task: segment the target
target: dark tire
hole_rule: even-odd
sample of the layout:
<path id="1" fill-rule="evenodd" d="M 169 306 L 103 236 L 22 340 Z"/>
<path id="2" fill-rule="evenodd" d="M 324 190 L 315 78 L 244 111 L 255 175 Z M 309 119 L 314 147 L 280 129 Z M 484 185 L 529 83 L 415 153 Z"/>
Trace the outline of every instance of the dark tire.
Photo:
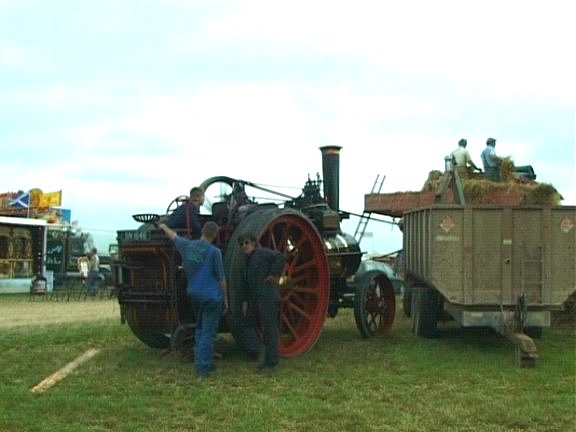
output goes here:
<path id="1" fill-rule="evenodd" d="M 411 314 L 411 307 L 413 288 L 405 283 L 402 298 L 402 304 L 404 313 L 406 317 L 410 318 Z"/>
<path id="2" fill-rule="evenodd" d="M 429 287 L 413 287 L 411 297 L 411 322 L 412 330 L 415 335 L 430 338 L 435 337 L 437 332 L 438 313 L 441 298 L 436 291 Z"/>
<path id="3" fill-rule="evenodd" d="M 161 331 L 165 324 L 161 312 L 165 312 L 165 308 L 160 305 L 134 304 L 123 305 L 125 319 L 128 325 L 136 337 L 141 341 L 152 348 L 161 349 L 166 349 L 170 347 L 170 337 Z"/>
<path id="4" fill-rule="evenodd" d="M 360 281 L 356 289 L 354 300 L 354 315 L 357 326 L 363 338 L 369 338 L 387 333 L 391 327 L 393 323 L 395 315 L 395 298 L 394 287 L 384 273 L 377 271 L 372 271 L 365 274 Z"/>
<path id="5" fill-rule="evenodd" d="M 164 334 L 151 331 L 144 331 L 141 329 L 133 327 L 128 323 L 132 331 L 137 338 L 142 342 L 152 348 L 159 349 L 168 349 L 170 346 L 170 338 Z"/>

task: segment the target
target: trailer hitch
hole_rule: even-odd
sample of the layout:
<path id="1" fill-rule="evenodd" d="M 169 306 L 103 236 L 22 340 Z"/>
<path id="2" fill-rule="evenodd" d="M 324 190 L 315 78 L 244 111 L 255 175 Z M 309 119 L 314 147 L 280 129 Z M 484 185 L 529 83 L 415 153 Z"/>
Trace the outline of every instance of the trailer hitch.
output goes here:
<path id="1" fill-rule="evenodd" d="M 512 314 L 506 313 L 501 306 L 502 318 L 502 323 L 497 330 L 511 341 L 515 346 L 517 364 L 521 367 L 535 367 L 536 360 L 538 357 L 538 351 L 535 343 L 533 339 L 524 333 L 525 323 L 527 315 L 527 309 L 525 292 L 518 297 L 518 299 Z"/>

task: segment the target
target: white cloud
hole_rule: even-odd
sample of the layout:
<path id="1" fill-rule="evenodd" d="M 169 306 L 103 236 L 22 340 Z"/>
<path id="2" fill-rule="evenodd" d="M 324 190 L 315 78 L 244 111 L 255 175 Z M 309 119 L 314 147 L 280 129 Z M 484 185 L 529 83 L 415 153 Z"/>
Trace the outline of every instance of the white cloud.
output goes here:
<path id="1" fill-rule="evenodd" d="M 103 7 L 89 7 L 89 16 L 78 3 L 78 18 L 61 32 L 73 36 L 60 45 L 57 32 L 43 30 L 47 43 L 21 36 L 11 45 L 0 45 L 0 64 L 19 65 L 26 73 L 21 77 L 0 69 L 0 112 L 5 120 L 0 139 L 3 143 L 2 183 L 5 191 L 38 187 L 46 191 L 63 189 L 63 203 L 84 226 L 112 231 L 133 226 L 130 214 L 163 211 L 171 199 L 211 176 L 224 175 L 276 186 L 302 187 L 306 179 L 321 171 L 320 145 L 341 145 L 341 208 L 362 213 L 364 194 L 369 192 L 377 174 L 386 176 L 382 192 L 420 190 L 430 170 L 443 169 L 444 159 L 462 136 L 468 138 L 470 151 L 477 164 L 487 136 L 494 135 L 498 140 L 497 151 L 522 164 L 534 164 L 540 180 L 556 184 L 571 205 L 576 203 L 573 172 L 576 161 L 555 154 L 556 148 L 544 140 L 562 138 L 555 146 L 574 146 L 574 138 L 565 131 L 575 125 L 549 119 L 564 112 L 574 89 L 571 47 L 573 27 L 564 2 L 442 2 L 411 1 L 307 2 L 211 2 L 199 11 L 197 3 L 172 1 L 155 11 L 160 2 L 134 3 L 106 2 Z M 542 121 L 531 123 L 539 114 L 542 105 Z M 555 108 L 548 115 L 543 106 Z M 565 151 L 574 158 L 574 148 Z"/>
<path id="2" fill-rule="evenodd" d="M 535 94 L 545 97 L 567 98 L 574 96 L 572 42 L 576 36 L 572 22 L 571 7 L 568 2 L 502 1 L 487 1 L 474 3 L 457 1 L 413 1 L 397 2 L 377 1 L 341 2 L 297 2 L 281 3 L 273 2 L 249 2 L 246 8 L 209 23 L 206 28 L 206 38 L 211 41 L 253 45 L 288 52 L 307 52 L 313 55 L 348 55 L 352 61 L 365 61 L 379 67 L 389 68 L 412 74 L 431 74 L 450 81 L 479 87 L 484 91 L 500 96 Z"/>

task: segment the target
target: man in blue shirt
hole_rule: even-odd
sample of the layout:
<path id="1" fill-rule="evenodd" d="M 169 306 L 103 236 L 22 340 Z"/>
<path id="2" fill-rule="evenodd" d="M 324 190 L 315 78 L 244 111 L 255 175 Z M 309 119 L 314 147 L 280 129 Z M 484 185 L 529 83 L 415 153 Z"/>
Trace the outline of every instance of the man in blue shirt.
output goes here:
<path id="1" fill-rule="evenodd" d="M 500 166 L 501 162 L 500 158 L 496 155 L 495 148 L 496 140 L 493 138 L 488 138 L 486 147 L 481 154 L 481 158 L 483 165 L 485 175 L 488 180 L 496 181 L 500 181 Z"/>
<path id="2" fill-rule="evenodd" d="M 190 240 L 178 235 L 163 222 L 158 225 L 173 242 L 182 259 L 182 263 L 187 279 L 187 293 L 190 298 L 196 320 L 194 359 L 197 376 L 201 378 L 208 378 L 214 369 L 214 346 L 221 317 L 226 311 L 228 307 L 225 276 L 221 251 L 212 244 L 218 233 L 219 227 L 216 223 L 209 221 L 202 227 L 200 240 Z"/>

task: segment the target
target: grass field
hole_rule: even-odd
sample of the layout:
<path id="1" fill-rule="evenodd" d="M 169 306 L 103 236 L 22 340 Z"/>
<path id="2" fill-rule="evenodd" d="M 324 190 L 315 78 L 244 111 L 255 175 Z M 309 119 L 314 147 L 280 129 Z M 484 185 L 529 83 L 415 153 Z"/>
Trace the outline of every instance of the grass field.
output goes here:
<path id="1" fill-rule="evenodd" d="M 278 373 L 272 376 L 260 376 L 228 334 L 221 335 L 217 345 L 224 355 L 213 379 L 197 382 L 191 365 L 178 355 L 148 348 L 134 337 L 127 326 L 120 324 L 118 306 L 114 300 L 68 302 L 31 302 L 24 296 L 1 296 L 0 304 L 0 431 L 401 431 L 576 431 L 576 333 L 574 329 L 545 330 L 543 338 L 537 342 L 540 354 L 536 368 L 518 368 L 515 363 L 513 346 L 493 331 L 464 331 L 454 326 L 444 327 L 441 337 L 434 339 L 415 338 L 410 332 L 408 321 L 399 310 L 393 329 L 387 337 L 363 340 L 356 329 L 351 311 L 343 309 L 335 319 L 328 319 L 317 345 L 308 354 L 282 361 Z M 100 349 L 99 353 L 44 393 L 35 394 L 30 391 L 36 384 L 92 347 Z"/>

